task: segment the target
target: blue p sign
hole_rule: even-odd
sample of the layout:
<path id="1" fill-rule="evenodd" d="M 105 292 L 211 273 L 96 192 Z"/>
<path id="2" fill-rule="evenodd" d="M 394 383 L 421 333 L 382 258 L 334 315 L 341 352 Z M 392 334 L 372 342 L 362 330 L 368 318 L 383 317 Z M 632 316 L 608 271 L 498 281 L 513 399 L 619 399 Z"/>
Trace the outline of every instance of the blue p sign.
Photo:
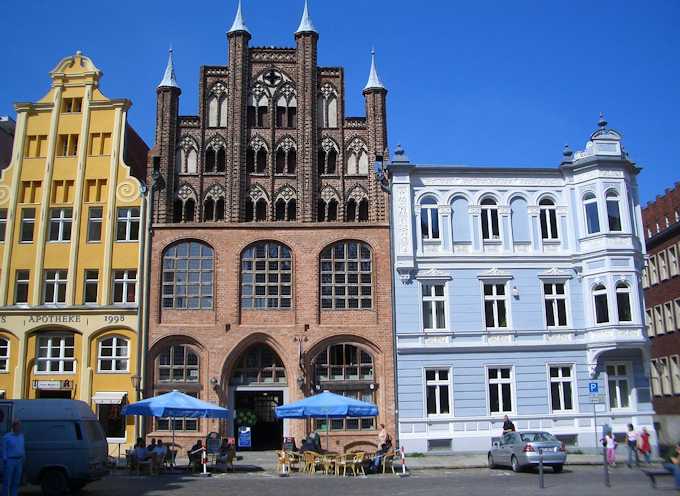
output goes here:
<path id="1" fill-rule="evenodd" d="M 599 391 L 599 384 L 596 382 L 589 382 L 589 392 L 592 394 L 597 394 Z"/>

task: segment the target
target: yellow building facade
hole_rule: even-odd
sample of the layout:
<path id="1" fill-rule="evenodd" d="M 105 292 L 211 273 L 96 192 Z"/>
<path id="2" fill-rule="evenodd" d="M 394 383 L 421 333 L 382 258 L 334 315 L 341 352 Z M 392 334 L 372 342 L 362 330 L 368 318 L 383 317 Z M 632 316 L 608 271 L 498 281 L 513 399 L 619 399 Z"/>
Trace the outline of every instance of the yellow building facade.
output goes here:
<path id="1" fill-rule="evenodd" d="M 142 299 L 145 199 L 142 181 L 148 148 L 126 121 L 130 100 L 106 98 L 98 88 L 102 73 L 89 58 L 79 52 L 60 61 L 50 74 L 52 82 L 49 92 L 36 103 L 16 103 L 17 120 L 11 162 L 0 177 L 0 370 L 0 395 L 8 399 L 71 398 L 87 402 L 97 414 L 113 449 L 134 444 L 134 420 L 119 416 L 124 403 L 137 401 L 140 323 L 139 303 Z"/>

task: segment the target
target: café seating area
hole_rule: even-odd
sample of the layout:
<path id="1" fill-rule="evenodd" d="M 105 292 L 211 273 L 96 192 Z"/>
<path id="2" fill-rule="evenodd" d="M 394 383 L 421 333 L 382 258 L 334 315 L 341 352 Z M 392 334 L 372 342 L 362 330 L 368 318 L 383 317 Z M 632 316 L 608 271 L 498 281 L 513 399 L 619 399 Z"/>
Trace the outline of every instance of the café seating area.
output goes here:
<path id="1" fill-rule="evenodd" d="M 321 453 L 310 451 L 301 452 L 293 451 L 277 451 L 277 473 L 297 472 L 302 474 L 311 475 L 360 476 L 366 476 L 371 466 L 375 466 L 374 461 L 377 454 L 363 451 L 342 454 L 329 452 Z M 391 449 L 379 459 L 375 472 L 384 474 L 389 472 L 396 473 L 394 465 L 395 451 Z"/>

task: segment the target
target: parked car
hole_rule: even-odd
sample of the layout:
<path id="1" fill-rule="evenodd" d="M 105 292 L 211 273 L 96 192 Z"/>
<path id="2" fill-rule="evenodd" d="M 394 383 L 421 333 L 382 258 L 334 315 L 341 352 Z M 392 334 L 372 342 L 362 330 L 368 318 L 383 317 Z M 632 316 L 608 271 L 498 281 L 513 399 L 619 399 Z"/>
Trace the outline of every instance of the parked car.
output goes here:
<path id="1" fill-rule="evenodd" d="M 558 473 L 562 472 L 567 456 L 565 445 L 549 432 L 539 431 L 505 433 L 500 439 L 493 441 L 491 449 L 488 453 L 488 464 L 491 469 L 500 466 L 510 466 L 515 473 L 529 466 L 539 466 L 540 449 L 543 455 L 543 465 L 552 467 L 554 472 Z"/>
<path id="2" fill-rule="evenodd" d="M 50 496 L 77 492 L 89 482 L 100 479 L 107 473 L 108 445 L 100 424 L 87 403 L 80 401 L 56 399 L 20 400 L 0 401 L 0 411 L 3 415 L 0 424 L 0 436 L 10 428 L 12 420 L 20 420 L 25 439 L 26 459 L 24 465 L 24 474 L 28 483 L 40 485 L 44 494 Z"/>

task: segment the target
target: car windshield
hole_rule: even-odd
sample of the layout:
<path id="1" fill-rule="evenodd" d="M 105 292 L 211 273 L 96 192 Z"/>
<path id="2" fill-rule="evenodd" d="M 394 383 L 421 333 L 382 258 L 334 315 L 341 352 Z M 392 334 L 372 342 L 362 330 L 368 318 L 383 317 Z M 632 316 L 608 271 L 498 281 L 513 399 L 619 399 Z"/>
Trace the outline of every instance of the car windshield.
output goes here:
<path id="1" fill-rule="evenodd" d="M 100 441 L 104 439 L 102 429 L 98 421 L 94 420 L 81 421 L 82 428 L 86 433 L 87 439 L 90 441 Z"/>
<path id="2" fill-rule="evenodd" d="M 521 433 L 520 435 L 523 442 L 559 442 L 557 438 L 551 434 L 547 432 L 530 432 L 526 433 Z"/>

